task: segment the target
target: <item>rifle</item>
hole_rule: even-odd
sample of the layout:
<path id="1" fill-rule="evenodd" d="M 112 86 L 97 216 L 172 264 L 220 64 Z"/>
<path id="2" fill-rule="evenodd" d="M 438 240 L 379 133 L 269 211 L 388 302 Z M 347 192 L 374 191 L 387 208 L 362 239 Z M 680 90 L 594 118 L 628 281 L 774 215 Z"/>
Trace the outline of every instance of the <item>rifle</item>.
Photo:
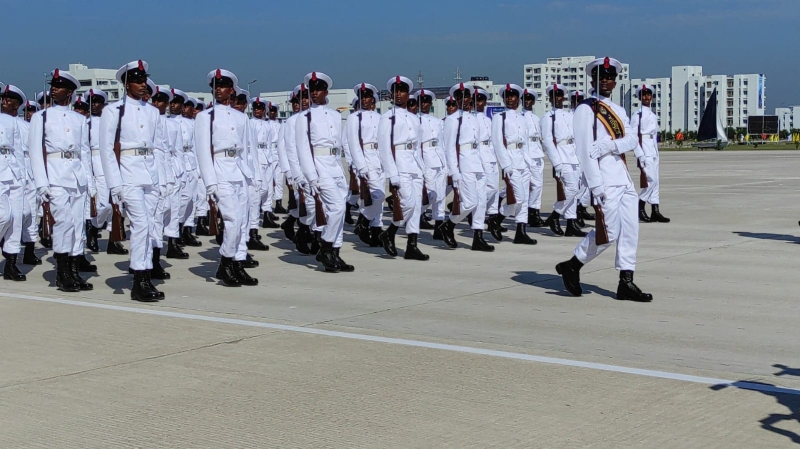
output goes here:
<path id="1" fill-rule="evenodd" d="M 208 199 L 209 209 L 209 235 L 216 236 L 220 235 L 219 216 L 219 212 L 215 202 L 210 195 Z M 210 117 L 210 138 L 209 138 L 212 163 L 212 167 L 214 163 L 213 125 L 215 115 L 213 105 L 209 113 Z"/>
<path id="2" fill-rule="evenodd" d="M 637 159 L 637 166 L 640 170 L 640 188 L 644 189 L 648 187 L 648 183 L 647 178 L 645 171 L 641 166 Z M 641 124 L 642 118 L 642 111 L 640 108 L 639 114 L 638 131 L 639 146 L 643 149 L 642 142 Z"/>
<path id="3" fill-rule="evenodd" d="M 350 178 L 349 179 L 349 188 L 351 195 L 355 195 L 359 194 L 360 190 L 358 180 L 352 165 L 351 165 L 349 169 Z"/>
<path id="4" fill-rule="evenodd" d="M 595 211 L 595 244 L 598 246 L 604 245 L 609 243 L 609 239 L 608 235 L 607 226 L 605 222 L 605 216 L 601 205 L 596 205 L 594 199 L 593 195 L 590 194 L 590 199 Z M 596 90 L 598 98 L 593 98 L 593 102 L 591 104 L 594 113 L 593 132 L 593 141 L 597 141 L 597 133 L 598 111 L 597 102 L 599 102 L 599 90 L 600 85 L 599 80 L 599 67 L 597 71 L 598 75 L 596 85 Z"/>
<path id="5" fill-rule="evenodd" d="M 368 179 L 364 177 L 360 177 L 359 182 L 361 183 L 357 183 L 359 188 L 360 198 L 364 203 L 364 207 L 369 207 L 373 205 L 373 201 L 371 195 Z M 359 120 L 358 129 L 359 145 L 363 152 L 363 143 L 362 130 L 361 126 L 362 122 L 363 110 L 358 112 L 358 122 Z M 351 176 L 354 172 L 351 166 Z M 352 183 L 352 177 L 351 180 Z"/>
<path id="6" fill-rule="evenodd" d="M 422 206 L 428 206 L 430 203 L 426 184 L 423 180 L 422 195 Z"/>
<path id="7" fill-rule="evenodd" d="M 556 175 L 555 167 L 553 167 L 553 178 L 555 178 L 557 182 L 557 201 L 566 201 L 566 197 L 563 184 L 560 178 L 559 179 Z M 553 111 L 552 120 L 552 138 L 554 146 L 556 151 L 558 151 L 558 146 L 556 138 L 556 115 L 557 111 L 554 106 Z M 555 92 L 552 97 L 555 98 Z"/>
<path id="8" fill-rule="evenodd" d="M 428 195 L 427 186 L 423 175 L 422 199 L 422 203 L 421 201 L 422 206 L 429 206 L 430 204 Z M 422 117 L 421 106 L 417 114 L 418 116 L 420 127 L 422 126 Z M 420 97 L 420 96 L 424 96 L 424 89 L 421 89 L 418 93 L 418 102 Z M 422 148 L 423 144 L 424 143 L 420 142 L 421 150 L 422 154 L 424 159 L 424 148 Z M 425 210 L 423 208 L 423 213 Z"/>
<path id="9" fill-rule="evenodd" d="M 49 202 L 43 202 L 42 205 L 43 215 L 42 238 L 43 240 L 48 239 L 52 239 L 52 232 L 55 221 L 50 209 L 50 205 Z M 45 110 L 43 113 L 42 136 L 42 142 L 41 140 L 45 171 L 47 174 L 47 153 L 45 141 L 45 137 L 47 105 L 47 102 L 45 98 Z"/>
<path id="10" fill-rule="evenodd" d="M 460 195 L 459 190 L 453 183 L 452 179 L 450 176 L 448 180 L 453 186 L 453 200 L 452 204 L 451 215 L 461 215 Z M 462 108 L 459 112 L 457 134 L 455 141 L 455 147 L 457 159 L 457 165 L 459 165 L 459 171 L 460 169 L 460 133 L 463 117 L 463 99 L 462 101 Z M 462 93 L 462 99 L 464 94 Z"/>
<path id="11" fill-rule="evenodd" d="M 315 218 L 317 226 L 323 226 L 327 225 L 327 221 L 326 217 L 324 213 L 323 204 L 318 193 L 314 193 L 315 211 Z M 311 153 L 313 163 L 314 159 L 314 152 L 313 144 L 311 138 L 311 110 L 309 110 L 306 116 L 307 118 L 307 134 L 309 142 L 309 146 Z"/>
<path id="12" fill-rule="evenodd" d="M 90 151 L 91 153 L 91 144 L 92 122 L 92 103 L 93 91 L 91 88 L 88 92 L 89 96 L 88 100 L 89 106 L 88 132 L 88 136 Z M 95 195 L 90 198 L 90 218 L 97 218 L 97 208 Z M 91 161 L 91 154 L 90 159 Z"/>
<path id="13" fill-rule="evenodd" d="M 125 235 L 124 226 L 122 221 L 122 217 L 119 205 L 110 200 L 112 207 L 112 228 L 109 237 L 109 242 L 120 242 L 124 240 Z M 124 115 L 127 93 L 124 91 L 123 103 L 119 108 L 119 112 L 118 121 L 115 133 L 115 137 L 113 147 L 114 152 L 118 166 L 119 166 L 121 159 L 121 145 L 120 140 L 122 119 Z M 126 72 L 125 81 L 127 80 L 127 74 Z M 108 196 L 112 196 L 110 192 Z"/>
<path id="14" fill-rule="evenodd" d="M 287 185 L 288 193 L 289 194 L 288 198 L 288 202 L 289 210 L 297 209 L 298 208 L 297 204 L 297 200 L 294 195 L 294 187 L 291 185 Z"/>
<path id="15" fill-rule="evenodd" d="M 517 201 L 511 181 L 510 177 L 503 171 L 502 175 L 506 185 L 506 202 L 508 206 L 513 205 L 517 203 Z M 501 120 L 502 130 L 503 144 L 506 149 L 508 144 L 507 139 L 505 133 L 505 129 L 506 111 L 500 114 L 502 118 Z"/>
<path id="16" fill-rule="evenodd" d="M 399 194 L 399 186 L 390 186 L 390 190 L 393 200 L 392 205 L 393 221 L 403 221 L 403 216 Z M 396 104 L 393 108 L 393 113 L 390 120 L 391 124 L 390 133 L 390 146 L 393 157 L 396 163 L 396 153 L 394 143 L 394 129 L 396 121 Z M 393 90 L 396 92 L 396 82 L 393 86 Z"/>

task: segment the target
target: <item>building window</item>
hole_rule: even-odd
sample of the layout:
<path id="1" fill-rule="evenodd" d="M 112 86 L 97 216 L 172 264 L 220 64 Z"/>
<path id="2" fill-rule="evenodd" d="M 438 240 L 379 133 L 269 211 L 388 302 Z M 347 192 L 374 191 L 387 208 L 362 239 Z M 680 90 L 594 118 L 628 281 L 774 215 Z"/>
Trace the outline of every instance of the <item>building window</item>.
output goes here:
<path id="1" fill-rule="evenodd" d="M 541 79 L 541 75 L 536 75 L 535 77 L 534 75 L 534 80 L 536 81 L 540 81 Z"/>
<path id="2" fill-rule="evenodd" d="M 745 78 L 745 80 L 743 80 L 743 85 L 746 86 L 748 85 L 748 82 Z"/>
<path id="3" fill-rule="evenodd" d="M 97 85 L 107 85 L 110 83 L 107 81 L 97 81 Z"/>
<path id="4" fill-rule="evenodd" d="M 527 69 L 526 67 L 526 72 L 529 73 L 530 73 L 532 69 L 529 67 Z"/>
<path id="5" fill-rule="evenodd" d="M 541 69 L 539 68 L 535 68 L 533 72 L 539 74 L 537 73 L 541 73 Z"/>
<path id="6" fill-rule="evenodd" d="M 90 80 L 80 80 L 80 85 L 84 87 L 88 86 L 92 86 L 92 81 Z"/>
<path id="7" fill-rule="evenodd" d="M 541 88 L 541 83 L 534 83 L 534 88 L 537 89 Z"/>
<path id="8" fill-rule="evenodd" d="M 745 96 L 748 95 L 748 91 L 746 90 L 744 90 L 743 92 L 743 96 L 744 94 Z"/>

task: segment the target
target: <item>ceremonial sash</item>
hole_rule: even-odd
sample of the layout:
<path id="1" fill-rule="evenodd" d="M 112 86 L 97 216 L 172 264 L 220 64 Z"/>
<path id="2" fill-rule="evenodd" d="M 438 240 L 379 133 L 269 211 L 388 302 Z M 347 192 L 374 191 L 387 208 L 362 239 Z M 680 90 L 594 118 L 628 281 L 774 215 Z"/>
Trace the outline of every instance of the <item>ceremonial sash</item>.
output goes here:
<path id="1" fill-rule="evenodd" d="M 625 136 L 625 128 L 622 121 L 610 107 L 595 98 L 590 98 L 586 103 L 591 107 L 600 123 L 601 122 L 613 139 L 621 138 Z"/>

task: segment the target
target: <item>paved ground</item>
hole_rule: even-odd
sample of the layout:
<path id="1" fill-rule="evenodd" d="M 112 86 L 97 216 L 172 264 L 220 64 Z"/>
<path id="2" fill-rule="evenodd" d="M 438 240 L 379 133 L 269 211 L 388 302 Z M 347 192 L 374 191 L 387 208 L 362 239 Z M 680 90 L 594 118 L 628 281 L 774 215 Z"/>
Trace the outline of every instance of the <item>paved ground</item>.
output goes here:
<path id="1" fill-rule="evenodd" d="M 256 288 L 225 289 L 211 281 L 216 251 L 207 243 L 187 261 L 170 262 L 173 279 L 162 287 L 168 299 L 149 307 L 129 301 L 127 262 L 118 257 L 96 256 L 101 269 L 93 292 L 68 297 L 72 302 L 42 300 L 65 297 L 53 288 L 52 259 L 31 271 L 25 284 L 0 283 L 0 448 L 98 448 L 121 447 L 173 448 L 385 448 L 492 447 L 601 448 L 788 447 L 800 443 L 800 397 L 798 389 L 777 394 L 766 385 L 800 389 L 798 324 L 798 202 L 800 152 L 739 152 L 665 153 L 662 157 L 663 211 L 673 223 L 642 225 L 636 281 L 656 298 L 652 304 L 619 303 L 613 299 L 617 278 L 610 253 L 583 269 L 584 298 L 565 297 L 553 265 L 568 257 L 577 240 L 541 235 L 538 246 L 522 248 L 504 241 L 492 255 L 471 253 L 465 233 L 457 251 L 425 247 L 433 259 L 425 263 L 385 259 L 380 251 L 355 247 L 350 234 L 342 256 L 358 268 L 354 274 L 325 274 L 307 257 L 298 256 L 275 238 L 270 252 L 257 255 L 262 267 L 251 271 L 262 281 Z M 708 377 L 746 383 L 745 388 L 712 385 Z M 544 198 L 554 197 L 551 184 Z"/>

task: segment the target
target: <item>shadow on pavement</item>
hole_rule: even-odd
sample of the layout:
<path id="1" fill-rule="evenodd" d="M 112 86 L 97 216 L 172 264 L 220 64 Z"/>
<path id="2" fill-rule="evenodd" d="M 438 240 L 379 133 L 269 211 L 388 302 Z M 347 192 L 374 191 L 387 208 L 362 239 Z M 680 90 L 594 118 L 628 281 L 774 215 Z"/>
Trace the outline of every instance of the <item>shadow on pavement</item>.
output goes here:
<path id="1" fill-rule="evenodd" d="M 556 274 L 545 274 L 532 271 L 517 271 L 515 275 L 511 278 L 513 281 L 534 286 L 546 290 L 547 294 L 573 298 L 573 297 L 564 287 L 560 276 Z M 581 282 L 584 298 L 588 294 L 594 294 L 610 298 L 615 299 L 616 293 L 598 286 Z"/>
<path id="2" fill-rule="evenodd" d="M 800 243 L 800 237 L 792 235 L 784 234 L 762 233 L 757 233 L 737 231 L 733 233 L 743 237 L 767 240 L 783 241 L 791 243 Z"/>

